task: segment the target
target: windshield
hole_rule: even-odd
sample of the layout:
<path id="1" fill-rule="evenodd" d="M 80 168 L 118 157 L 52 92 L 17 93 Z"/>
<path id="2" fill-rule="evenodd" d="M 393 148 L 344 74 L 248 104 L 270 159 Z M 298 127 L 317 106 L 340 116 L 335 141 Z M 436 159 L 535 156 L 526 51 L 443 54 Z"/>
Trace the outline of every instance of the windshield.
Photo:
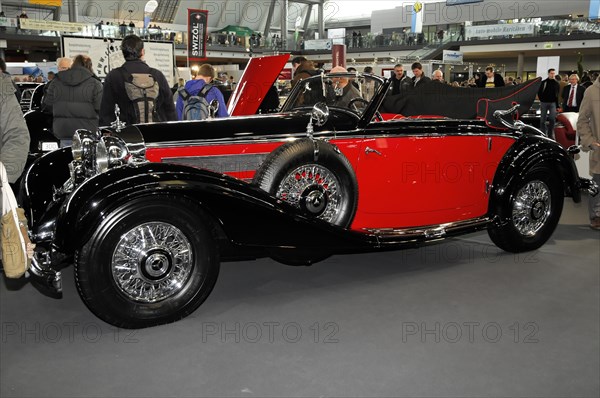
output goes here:
<path id="1" fill-rule="evenodd" d="M 298 108 L 307 107 L 311 107 L 320 102 L 324 102 L 330 107 L 334 107 L 348 109 L 362 116 L 362 114 L 373 97 L 383 83 L 383 79 L 373 75 L 365 74 L 338 73 L 336 74 L 324 74 L 312 77 L 298 82 L 284 105 L 283 110 L 288 111 Z"/>

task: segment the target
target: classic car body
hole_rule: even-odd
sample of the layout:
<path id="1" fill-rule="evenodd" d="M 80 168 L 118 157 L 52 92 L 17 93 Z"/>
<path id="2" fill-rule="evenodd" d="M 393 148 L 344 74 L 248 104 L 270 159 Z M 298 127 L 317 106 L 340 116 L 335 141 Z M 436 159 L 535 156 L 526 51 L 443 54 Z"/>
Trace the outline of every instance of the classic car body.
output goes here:
<path id="1" fill-rule="evenodd" d="M 580 202 L 582 189 L 594 190 L 594 183 L 579 177 L 569 152 L 531 126 L 505 119 L 519 92 L 499 99 L 482 98 L 482 119 L 456 119 L 443 116 L 409 117 L 379 113 L 391 82 L 368 74 L 320 74 L 297 84 L 279 113 L 198 121 L 124 126 L 118 122 L 98 132 L 77 131 L 71 148 L 63 148 L 43 156 L 29 169 L 23 182 L 24 202 L 37 252 L 31 272 L 34 280 L 59 292 L 62 268 L 74 263 L 77 288 L 85 304 L 100 318 L 119 327 L 137 328 L 171 322 L 190 314 L 207 298 L 216 280 L 220 262 L 269 256 L 285 264 L 308 265 L 334 254 L 397 249 L 441 241 L 445 238 L 488 228 L 491 240 L 504 250 L 517 252 L 533 250 L 545 243 L 557 226 L 565 195 Z M 338 104 L 344 78 L 356 81 L 361 95 L 366 86 L 376 89 L 370 101 L 359 98 L 342 108 Z M 251 98 L 235 92 L 232 97 L 243 103 Z M 254 96 L 259 99 L 265 93 L 260 88 Z"/>

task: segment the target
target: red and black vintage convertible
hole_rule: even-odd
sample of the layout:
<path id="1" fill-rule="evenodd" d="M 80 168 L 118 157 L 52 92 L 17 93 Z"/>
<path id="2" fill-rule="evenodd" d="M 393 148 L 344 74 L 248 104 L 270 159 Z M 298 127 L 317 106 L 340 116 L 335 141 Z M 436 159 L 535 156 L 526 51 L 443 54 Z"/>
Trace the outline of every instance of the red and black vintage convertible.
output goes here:
<path id="1" fill-rule="evenodd" d="M 580 202 L 582 189 L 594 191 L 595 185 L 579 176 L 569 152 L 537 130 L 514 118 L 531 106 L 540 80 L 503 90 L 457 89 L 435 83 L 418 92 L 408 91 L 392 98 L 388 93 L 390 82 L 374 75 L 322 73 L 297 83 L 278 113 L 206 120 L 124 126 L 118 121 L 99 131 L 76 131 L 71 148 L 63 148 L 44 155 L 28 170 L 22 188 L 36 254 L 30 274 L 32 279 L 59 293 L 62 268 L 73 264 L 78 292 L 89 309 L 100 318 L 119 327 L 138 328 L 171 322 L 187 316 L 200 306 L 213 289 L 222 261 L 270 257 L 285 264 L 308 265 L 334 254 L 399 249 L 413 247 L 484 229 L 496 245 L 509 252 L 536 250 L 548 240 L 559 221 L 565 196 Z M 288 56 L 253 58 L 230 101 L 231 113 L 254 113 Z M 340 101 L 349 92 L 355 95 L 348 101 Z M 354 85 L 352 91 L 344 88 L 346 83 Z"/>

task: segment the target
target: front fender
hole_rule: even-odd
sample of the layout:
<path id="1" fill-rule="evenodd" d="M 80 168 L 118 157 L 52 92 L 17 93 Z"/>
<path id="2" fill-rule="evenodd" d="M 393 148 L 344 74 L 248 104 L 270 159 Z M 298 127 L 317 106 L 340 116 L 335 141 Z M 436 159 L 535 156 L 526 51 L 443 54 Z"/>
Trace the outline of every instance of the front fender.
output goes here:
<path id="1" fill-rule="evenodd" d="M 66 254 L 71 254 L 86 242 L 105 217 L 113 210 L 140 196 L 155 195 L 160 200 L 159 195 L 181 195 L 196 202 L 212 219 L 229 242 L 235 245 L 258 247 L 314 248 L 319 247 L 350 247 L 357 244 L 349 239 L 347 231 L 318 220 L 305 217 L 287 204 L 271 196 L 257 187 L 228 176 L 186 166 L 161 163 L 147 163 L 116 168 L 87 180 L 72 193 L 63 204 L 56 220 L 54 244 L 57 249 Z"/>
<path id="2" fill-rule="evenodd" d="M 571 196 L 576 203 L 581 202 L 581 187 L 576 166 L 570 155 L 559 145 L 554 141 L 545 137 L 530 135 L 521 135 L 507 152 L 498 166 L 493 183 L 493 189 L 490 196 L 489 211 L 490 216 L 500 214 L 499 208 L 509 202 L 515 191 L 515 185 L 521 180 L 524 175 L 534 168 L 542 165 L 551 168 L 556 173 L 556 177 L 562 181 L 566 196 Z"/>
<path id="3" fill-rule="evenodd" d="M 20 193 L 22 205 L 25 209 L 29 221 L 32 226 L 38 226 L 44 222 L 43 220 L 48 219 L 48 214 L 49 207 L 56 206 L 54 195 L 57 189 L 61 188 L 70 177 L 69 164 L 73 159 L 70 147 L 66 147 L 50 152 L 40 157 L 30 166 L 21 182 Z"/>

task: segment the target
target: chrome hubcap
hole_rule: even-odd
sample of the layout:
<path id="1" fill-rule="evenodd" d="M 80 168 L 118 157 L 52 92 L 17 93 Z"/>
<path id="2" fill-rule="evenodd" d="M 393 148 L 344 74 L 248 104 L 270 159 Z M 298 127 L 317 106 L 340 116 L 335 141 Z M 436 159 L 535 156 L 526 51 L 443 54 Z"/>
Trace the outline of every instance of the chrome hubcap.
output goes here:
<path id="1" fill-rule="evenodd" d="M 190 277 L 193 266 L 191 244 L 182 231 L 170 224 L 161 222 L 152 222 L 139 225 L 123 234 L 113 253 L 111 267 L 112 276 L 119 290 L 132 300 L 145 303 L 150 303 L 160 301 L 172 296 L 179 292 Z"/>
<path id="2" fill-rule="evenodd" d="M 299 167 L 292 171 L 283 178 L 276 193 L 276 197 L 287 202 L 311 215 L 315 216 L 330 223 L 334 223 L 341 210 L 343 201 L 342 195 L 339 189 L 340 184 L 338 180 L 332 172 L 323 166 L 314 164 L 307 164 Z"/>
<path id="3" fill-rule="evenodd" d="M 549 187 L 543 181 L 531 181 L 519 190 L 514 201 L 512 213 L 512 221 L 519 233 L 525 236 L 533 236 L 541 229 L 550 216 L 551 208 L 551 195 Z"/>

